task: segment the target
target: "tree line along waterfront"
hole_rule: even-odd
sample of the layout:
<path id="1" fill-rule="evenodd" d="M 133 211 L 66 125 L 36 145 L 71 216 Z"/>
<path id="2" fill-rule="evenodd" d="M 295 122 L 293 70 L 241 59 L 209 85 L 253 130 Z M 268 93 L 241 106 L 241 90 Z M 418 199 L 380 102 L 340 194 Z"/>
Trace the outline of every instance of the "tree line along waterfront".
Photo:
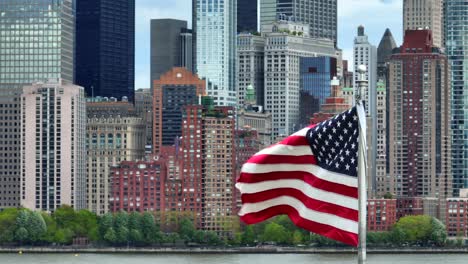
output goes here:
<path id="1" fill-rule="evenodd" d="M 70 206 L 62 206 L 53 213 L 39 212 L 21 208 L 11 208 L 0 212 L 0 246 L 65 246 L 72 245 L 75 238 L 79 238 L 87 240 L 91 246 L 138 247 L 164 247 L 203 246 L 254 246 L 266 244 L 271 245 L 288 246 L 343 247 L 347 246 L 298 228 L 291 222 L 287 216 L 280 216 L 256 225 L 245 226 L 238 223 L 234 228 L 233 236 L 221 237 L 212 231 L 197 230 L 189 214 L 177 212 L 167 214 L 162 221 L 161 214 L 153 213 L 121 212 L 99 216 L 86 210 L 74 211 Z M 462 240 L 447 240 L 446 227 L 437 219 L 422 215 L 402 217 L 389 232 L 369 232 L 367 240 L 369 246 L 382 247 L 393 247 L 412 246 L 435 247 L 462 246 Z"/>

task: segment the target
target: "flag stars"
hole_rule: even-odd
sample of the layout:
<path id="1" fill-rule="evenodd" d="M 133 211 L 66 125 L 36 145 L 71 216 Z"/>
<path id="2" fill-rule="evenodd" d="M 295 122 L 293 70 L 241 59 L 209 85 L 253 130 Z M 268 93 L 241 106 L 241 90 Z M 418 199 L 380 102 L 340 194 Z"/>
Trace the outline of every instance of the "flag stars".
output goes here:
<path id="1" fill-rule="evenodd" d="M 345 167 L 345 168 L 348 172 L 350 169 L 350 165 L 346 164 Z"/>

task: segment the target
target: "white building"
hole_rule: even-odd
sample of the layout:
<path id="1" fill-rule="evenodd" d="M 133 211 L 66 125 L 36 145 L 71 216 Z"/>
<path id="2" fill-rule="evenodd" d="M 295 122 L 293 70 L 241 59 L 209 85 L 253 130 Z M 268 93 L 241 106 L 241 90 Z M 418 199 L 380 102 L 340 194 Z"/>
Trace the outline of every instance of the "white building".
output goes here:
<path id="1" fill-rule="evenodd" d="M 260 77 L 258 71 L 264 70 L 263 98 L 257 95 L 257 102 L 265 107 L 265 111 L 272 113 L 272 134 L 273 140 L 292 133 L 301 128 L 295 126 L 299 120 L 300 67 L 300 58 L 307 57 L 329 56 L 340 59 L 341 52 L 335 49 L 333 41 L 328 39 L 314 39 L 309 37 L 309 25 L 283 21 L 279 21 L 269 25 L 263 25 L 261 37 L 242 33 L 238 37 L 238 47 L 239 51 L 238 62 L 238 75 L 239 81 L 238 96 L 242 101 L 245 97 L 245 92 L 255 79 Z M 258 60 L 263 57 L 264 62 L 263 68 Z M 257 94 L 262 92 L 255 86 Z M 263 43 L 263 50 L 261 46 L 261 39 Z"/>
<path id="2" fill-rule="evenodd" d="M 365 65 L 367 69 L 366 77 L 368 84 L 365 91 L 362 91 L 362 98 L 365 103 L 368 123 L 368 137 L 367 141 L 368 149 L 368 177 L 372 184 L 369 189 L 370 191 L 369 196 L 374 196 L 376 187 L 376 171 L 377 149 L 377 123 L 377 77 L 377 48 L 368 41 L 368 36 L 365 34 L 363 26 L 358 26 L 358 34 L 355 38 L 353 51 L 354 61 L 354 69 L 358 68 L 359 65 Z M 355 69 L 354 73 L 354 89 L 358 88 L 357 82 L 359 78 L 359 74 Z"/>
<path id="3" fill-rule="evenodd" d="M 196 44 L 197 72 L 199 76 L 207 81 L 207 93 L 214 98 L 216 104 L 220 106 L 234 106 L 236 103 L 236 74 L 235 70 L 236 54 L 237 16 L 237 0 L 226 1 L 222 0 L 213 0 L 209 1 L 201 0 L 193 0 L 193 11 L 195 24 L 193 26 L 196 32 Z"/>
<path id="4" fill-rule="evenodd" d="M 21 141 L 21 174 L 21 206 L 33 210 L 53 211 L 64 204 L 69 205 L 76 209 L 86 209 L 86 146 L 85 142 L 86 128 L 86 107 L 83 88 L 79 86 L 68 84 L 62 80 L 45 83 L 36 83 L 30 86 L 24 86 L 21 98 Z"/>

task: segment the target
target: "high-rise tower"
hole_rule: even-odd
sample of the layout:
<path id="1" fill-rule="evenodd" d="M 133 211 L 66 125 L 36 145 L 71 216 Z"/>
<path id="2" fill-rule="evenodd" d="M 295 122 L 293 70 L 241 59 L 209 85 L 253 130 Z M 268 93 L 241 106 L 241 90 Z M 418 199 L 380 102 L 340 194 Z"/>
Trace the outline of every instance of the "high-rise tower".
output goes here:
<path id="1" fill-rule="evenodd" d="M 452 148 L 453 189 L 455 197 L 458 197 L 460 188 L 468 188 L 468 105 L 466 101 L 466 97 L 468 89 L 468 37 L 468 27 L 466 27 L 468 12 L 468 0 L 451 0 L 445 2 L 445 29 L 446 51 L 450 64 L 451 71 L 452 99 L 452 131 L 453 135 Z"/>
<path id="2" fill-rule="evenodd" d="M 76 2 L 76 58 L 75 79 L 77 84 L 84 87 L 87 95 L 91 97 L 100 96 L 121 98 L 125 96 L 133 102 L 134 94 L 135 24 L 135 0 L 80 0 Z"/>
<path id="3" fill-rule="evenodd" d="M 214 98 L 216 104 L 221 106 L 232 105 L 236 105 L 236 73 L 235 69 L 236 61 L 237 7 L 237 0 L 214 0 L 210 1 L 196 0 L 193 7 L 194 20 L 196 20 L 194 27 L 196 35 L 197 64 L 197 72 L 200 77 L 206 80 L 207 84 L 207 93 Z"/>
<path id="4" fill-rule="evenodd" d="M 172 19 L 153 19 L 151 22 L 151 84 L 160 78 L 160 76 L 169 71 L 174 67 L 184 67 L 193 72 L 194 71 L 193 64 L 192 44 L 193 40 L 192 30 L 188 29 L 187 21 Z"/>
<path id="5" fill-rule="evenodd" d="M 39 81 L 46 81 L 50 79 L 60 79 L 71 83 L 73 79 L 74 55 L 74 22 L 72 0 L 32 0 L 26 5 L 24 0 L 0 1 L 0 110 L 0 130 L 2 134 L 0 141 L 0 167 L 0 209 L 8 207 L 20 207 L 20 96 L 24 85 Z"/>
<path id="6" fill-rule="evenodd" d="M 404 42 L 398 53 L 392 55 L 390 63 L 390 72 L 389 107 L 390 111 L 389 122 L 390 139 L 389 152 L 390 175 L 395 183 L 396 195 L 400 197 L 437 197 L 443 199 L 451 194 L 451 134 L 450 123 L 451 93 L 448 62 L 447 57 L 432 44 L 431 32 L 427 30 L 407 30 L 405 36 Z"/>
<path id="7" fill-rule="evenodd" d="M 434 46 L 441 48 L 443 47 L 443 35 L 444 37 L 443 28 L 443 0 L 403 0 L 403 22 L 404 30 L 428 29 L 432 31 L 434 43 Z"/>

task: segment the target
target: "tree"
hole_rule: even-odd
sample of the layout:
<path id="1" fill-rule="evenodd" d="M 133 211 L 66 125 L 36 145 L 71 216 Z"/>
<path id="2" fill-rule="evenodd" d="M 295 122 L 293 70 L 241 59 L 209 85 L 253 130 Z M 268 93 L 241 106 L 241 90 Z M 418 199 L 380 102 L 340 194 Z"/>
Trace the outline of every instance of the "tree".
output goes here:
<path id="1" fill-rule="evenodd" d="M 162 239 L 162 235 L 156 228 L 154 216 L 150 213 L 149 212 L 145 212 L 142 217 L 141 222 L 141 230 L 145 243 L 150 244 L 157 242 L 160 242 Z"/>
<path id="2" fill-rule="evenodd" d="M 188 218 L 185 218 L 181 220 L 179 226 L 179 234 L 182 239 L 187 242 L 192 242 L 193 240 L 194 235 L 195 231 L 195 228 L 192 221 Z"/>
<path id="3" fill-rule="evenodd" d="M 130 242 L 134 245 L 140 245 L 144 243 L 144 239 L 142 234 L 141 233 L 138 229 L 131 229 L 129 234 L 129 238 Z"/>
<path id="4" fill-rule="evenodd" d="M 30 212 L 30 215 L 28 219 L 27 230 L 29 234 L 29 240 L 34 243 L 41 241 L 46 234 L 47 231 L 47 227 L 45 222 L 42 216 L 39 212 Z"/>
<path id="5" fill-rule="evenodd" d="M 402 230 L 406 236 L 406 242 L 414 244 L 419 243 L 424 243 L 430 239 L 432 228 L 431 216 L 421 215 L 416 216 L 407 216 L 402 218 L 395 224 L 395 228 Z"/>
<path id="6" fill-rule="evenodd" d="M 439 246 L 441 246 L 445 245 L 447 238 L 447 233 L 445 225 L 442 222 L 435 218 L 432 218 L 431 221 L 432 230 L 430 236 L 430 241 Z"/>
<path id="7" fill-rule="evenodd" d="M 276 223 L 272 222 L 267 225 L 263 234 L 262 239 L 265 242 L 275 242 L 279 244 L 287 244 L 289 240 L 289 235 L 286 229 L 282 226 Z"/>
<path id="8" fill-rule="evenodd" d="M 19 210 L 15 208 L 8 208 L 0 212 L 0 244 L 13 242 L 15 239 L 16 220 L 18 216 Z"/>
<path id="9" fill-rule="evenodd" d="M 107 233 L 109 229 L 113 227 L 113 215 L 109 213 L 107 213 L 101 217 L 98 226 L 98 231 L 100 236 L 102 240 L 105 240 L 105 236 Z"/>
<path id="10" fill-rule="evenodd" d="M 299 230 L 295 230 L 297 231 L 294 231 L 293 235 L 292 242 L 294 245 L 298 245 L 303 243 L 303 238 L 302 234 Z"/>
<path id="11" fill-rule="evenodd" d="M 24 241 L 27 241 L 29 234 L 26 228 L 24 227 L 20 227 L 16 230 L 15 235 L 15 240 L 19 242 L 21 244 L 23 244 Z"/>
<path id="12" fill-rule="evenodd" d="M 115 244 L 117 243 L 117 237 L 116 233 L 112 227 L 110 227 L 107 231 L 105 235 L 104 236 L 104 240 L 110 244 L 114 245 Z"/>
<path id="13" fill-rule="evenodd" d="M 392 194 L 389 192 L 388 192 L 384 195 L 384 199 L 393 199 L 393 194 Z"/>
<path id="14" fill-rule="evenodd" d="M 245 245 L 252 245 L 255 243 L 256 237 L 253 226 L 251 225 L 250 225 L 246 227 L 245 230 L 242 235 L 242 244 Z"/>

